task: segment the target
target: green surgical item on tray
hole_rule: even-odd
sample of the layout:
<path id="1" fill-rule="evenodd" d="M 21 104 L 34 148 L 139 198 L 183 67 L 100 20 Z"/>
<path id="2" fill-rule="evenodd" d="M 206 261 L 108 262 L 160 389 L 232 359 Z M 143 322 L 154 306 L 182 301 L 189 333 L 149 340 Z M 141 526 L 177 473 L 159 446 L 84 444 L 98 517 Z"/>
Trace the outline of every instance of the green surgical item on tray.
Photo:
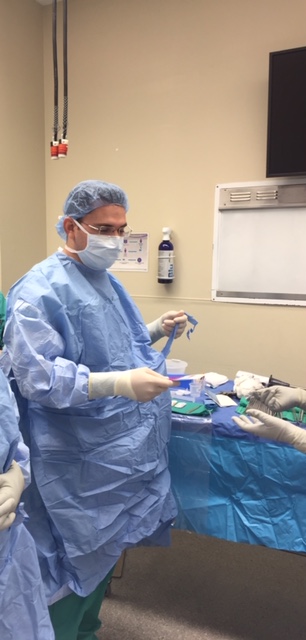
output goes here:
<path id="1" fill-rule="evenodd" d="M 302 409 L 298 407 L 293 407 L 292 409 L 284 411 L 274 415 L 283 419 L 291 422 L 300 423 L 306 424 L 306 412 Z M 239 405 L 236 410 L 237 413 L 241 414 L 245 413 L 249 404 L 249 401 L 245 396 L 240 399 Z"/>
<path id="2" fill-rule="evenodd" d="M 209 416 L 211 415 L 211 411 L 206 408 L 205 404 L 201 403 L 180 401 L 181 400 L 172 400 L 172 412 L 186 415 Z"/>

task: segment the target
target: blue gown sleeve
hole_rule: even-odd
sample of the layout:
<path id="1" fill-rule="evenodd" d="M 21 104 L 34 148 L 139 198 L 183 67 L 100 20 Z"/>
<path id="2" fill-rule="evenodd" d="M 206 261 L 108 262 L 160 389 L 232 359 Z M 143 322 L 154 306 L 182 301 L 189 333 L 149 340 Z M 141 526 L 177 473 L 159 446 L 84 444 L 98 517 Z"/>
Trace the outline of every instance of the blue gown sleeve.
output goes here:
<path id="1" fill-rule="evenodd" d="M 20 436 L 16 451 L 14 458 L 21 468 L 25 482 L 25 488 L 29 485 L 31 480 L 30 465 L 29 450 L 23 441 L 21 434 Z"/>
<path id="2" fill-rule="evenodd" d="M 83 404 L 88 401 L 88 381 L 90 370 L 83 364 L 78 365 L 62 356 L 65 348 L 65 341 L 43 315 L 40 309 L 19 299 L 15 304 L 13 312 L 8 316 L 5 332 L 5 345 L 12 363 L 13 373 L 21 393 L 26 398 L 51 408 L 60 409 Z"/>

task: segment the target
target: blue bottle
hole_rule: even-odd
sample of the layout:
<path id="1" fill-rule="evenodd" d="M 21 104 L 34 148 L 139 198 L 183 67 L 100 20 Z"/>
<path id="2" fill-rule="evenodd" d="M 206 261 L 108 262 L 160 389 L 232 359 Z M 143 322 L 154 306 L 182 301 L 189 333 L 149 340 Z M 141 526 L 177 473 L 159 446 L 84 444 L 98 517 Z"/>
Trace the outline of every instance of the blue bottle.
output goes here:
<path id="1" fill-rule="evenodd" d="M 170 239 L 171 235 L 171 229 L 168 227 L 164 227 L 162 230 L 163 235 L 163 239 L 158 248 L 158 283 L 165 283 L 165 284 L 173 282 L 174 278 L 174 247 Z"/>

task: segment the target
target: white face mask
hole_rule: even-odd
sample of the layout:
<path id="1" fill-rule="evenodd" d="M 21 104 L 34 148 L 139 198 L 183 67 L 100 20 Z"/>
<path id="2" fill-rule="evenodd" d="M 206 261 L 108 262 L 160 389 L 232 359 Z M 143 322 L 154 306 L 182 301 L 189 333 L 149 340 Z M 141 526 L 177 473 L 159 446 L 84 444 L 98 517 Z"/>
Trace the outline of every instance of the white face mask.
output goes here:
<path id="1" fill-rule="evenodd" d="M 83 250 L 77 251 L 65 245 L 65 247 L 69 252 L 78 254 L 83 264 L 90 268 L 97 270 L 104 270 L 112 266 L 112 265 L 119 256 L 123 246 L 123 238 L 118 236 L 107 236 L 92 234 L 88 233 L 75 219 L 74 221 L 77 225 L 87 236 L 87 245 Z"/>

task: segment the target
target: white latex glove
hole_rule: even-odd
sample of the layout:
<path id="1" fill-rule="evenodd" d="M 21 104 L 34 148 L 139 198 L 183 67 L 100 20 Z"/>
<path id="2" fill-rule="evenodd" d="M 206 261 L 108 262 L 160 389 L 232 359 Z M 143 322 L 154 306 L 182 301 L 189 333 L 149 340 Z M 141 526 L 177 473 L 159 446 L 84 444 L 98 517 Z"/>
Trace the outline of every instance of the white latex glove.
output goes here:
<path id="1" fill-rule="evenodd" d="M 261 402 L 269 407 L 273 411 L 276 413 L 289 409 L 296 406 L 306 410 L 306 391 L 300 388 L 294 388 L 277 385 L 273 386 L 252 393 L 251 399 Z"/>
<path id="2" fill-rule="evenodd" d="M 19 503 L 24 487 L 24 478 L 20 467 L 14 460 L 11 466 L 7 472 L 0 475 L 0 531 L 4 530 L 10 527 L 14 521 L 16 516 L 15 512 Z"/>
<path id="3" fill-rule="evenodd" d="M 144 367 L 145 368 L 141 368 L 123 372 L 115 383 L 115 395 L 121 395 L 142 402 L 146 402 L 153 399 L 155 396 L 159 395 L 173 385 L 173 383 L 169 378 Z"/>
<path id="4" fill-rule="evenodd" d="M 178 325 L 176 334 L 175 339 L 180 337 L 184 332 L 186 328 L 187 324 L 187 316 L 183 310 L 177 311 L 171 310 L 161 315 L 162 327 L 165 335 L 169 336 L 174 326 Z"/>
<path id="5" fill-rule="evenodd" d="M 242 429 L 255 435 L 272 440 L 286 443 L 291 445 L 303 453 L 306 453 L 306 431 L 284 420 L 254 409 L 250 409 L 247 413 L 249 415 L 242 415 L 239 417 L 232 417 L 233 421 Z M 251 416 L 251 420 L 248 416 Z"/>
<path id="6" fill-rule="evenodd" d="M 175 384 L 167 377 L 155 372 L 148 368 L 144 367 L 121 372 L 99 373 L 90 373 L 89 378 L 89 399 L 91 399 L 113 395 L 120 395 L 141 402 L 148 402 Z"/>
<path id="7" fill-rule="evenodd" d="M 165 336 L 169 337 L 173 328 L 177 323 L 178 327 L 175 337 L 175 339 L 180 337 L 184 332 L 186 328 L 187 324 L 187 316 L 183 310 L 178 311 L 170 310 L 155 320 L 146 325 L 150 335 L 152 343 L 156 342 L 156 341 Z"/>

